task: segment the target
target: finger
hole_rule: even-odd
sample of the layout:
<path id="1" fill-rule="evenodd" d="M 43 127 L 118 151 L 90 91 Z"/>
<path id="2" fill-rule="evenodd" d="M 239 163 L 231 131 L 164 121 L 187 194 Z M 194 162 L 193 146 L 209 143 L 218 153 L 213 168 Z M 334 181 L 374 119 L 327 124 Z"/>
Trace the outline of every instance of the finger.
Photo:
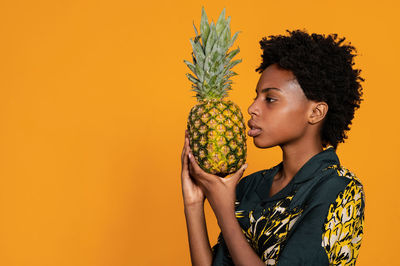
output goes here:
<path id="1" fill-rule="evenodd" d="M 186 144 L 187 143 L 185 143 L 182 150 L 181 155 L 181 162 L 183 163 L 184 156 L 186 152 Z M 186 140 L 184 141 L 186 142 Z"/>
<path id="2" fill-rule="evenodd" d="M 194 170 L 197 170 L 197 167 L 199 167 L 195 158 L 193 155 L 192 150 L 191 152 L 190 146 L 188 150 L 188 155 L 189 161 L 193 167 Z"/>
<path id="3" fill-rule="evenodd" d="M 183 149 L 181 155 L 181 161 L 183 161 L 183 157 L 184 157 L 186 152 L 187 146 L 188 131 L 186 129 L 185 131 L 185 136 Z"/>
<path id="4" fill-rule="evenodd" d="M 195 166 L 198 166 L 196 161 L 194 157 L 192 152 L 191 151 L 189 146 L 188 153 L 188 157 L 189 163 L 188 161 L 190 172 L 195 173 L 197 172 L 197 167 Z"/>
<path id="5" fill-rule="evenodd" d="M 191 154 L 190 147 L 187 152 L 188 164 L 188 166 L 191 172 L 195 172 L 194 171 L 193 163 L 194 159 L 192 152 Z"/>
<path id="6" fill-rule="evenodd" d="M 187 148 L 189 141 L 187 137 L 185 141 L 185 146 L 182 162 L 182 167 L 183 171 L 188 171 L 189 167 L 188 164 L 189 164 L 188 159 L 188 150 Z"/>
<path id="7" fill-rule="evenodd" d="M 246 164 L 242 165 L 242 167 L 231 176 L 229 178 L 231 181 L 232 179 L 235 184 L 236 184 L 243 175 L 244 172 L 248 166 L 247 162 Z"/>
<path id="8" fill-rule="evenodd" d="M 183 153 L 183 158 L 187 160 L 186 161 L 188 161 L 187 159 L 188 157 L 188 153 L 190 149 L 189 143 L 189 139 L 187 136 L 185 139 L 185 143 Z"/>
<path id="9" fill-rule="evenodd" d="M 185 132 L 184 143 L 181 155 L 181 158 L 183 158 L 184 151 L 186 142 L 186 130 Z"/>

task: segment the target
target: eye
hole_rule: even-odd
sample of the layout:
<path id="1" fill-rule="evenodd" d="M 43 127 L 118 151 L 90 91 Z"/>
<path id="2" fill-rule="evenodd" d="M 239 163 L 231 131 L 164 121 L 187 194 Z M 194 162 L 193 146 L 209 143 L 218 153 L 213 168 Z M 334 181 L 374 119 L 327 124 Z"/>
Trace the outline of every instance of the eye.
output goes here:
<path id="1" fill-rule="evenodd" d="M 268 97 L 266 97 L 266 101 L 269 102 L 271 102 L 268 100 L 272 100 L 275 101 L 275 99 Z"/>
<path id="2" fill-rule="evenodd" d="M 266 101 L 269 102 L 271 102 L 270 100 L 274 100 L 272 102 L 275 101 L 275 99 L 268 97 L 266 97 Z M 258 98 L 256 97 L 254 98 L 252 99 L 255 100 Z"/>

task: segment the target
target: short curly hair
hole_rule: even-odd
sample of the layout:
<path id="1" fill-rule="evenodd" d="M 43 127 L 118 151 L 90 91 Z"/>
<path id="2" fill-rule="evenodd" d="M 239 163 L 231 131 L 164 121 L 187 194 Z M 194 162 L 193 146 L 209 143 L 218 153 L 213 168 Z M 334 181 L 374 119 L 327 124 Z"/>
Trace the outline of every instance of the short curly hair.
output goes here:
<path id="1" fill-rule="evenodd" d="M 343 142 L 347 137 L 345 131 L 350 129 L 355 110 L 360 107 L 362 92 L 361 82 L 365 80 L 360 75 L 361 70 L 353 68 L 354 63 L 352 58 L 356 55 L 351 53 L 357 49 L 350 44 L 342 44 L 345 38 L 337 38 L 337 34 L 331 34 L 327 36 L 314 33 L 310 35 L 304 30 L 296 30 L 292 31 L 286 30 L 290 36 L 276 35 L 271 35 L 267 38 L 263 37 L 260 43 L 262 51 L 262 64 L 255 70 L 260 73 L 271 64 L 277 63 L 281 68 L 292 71 L 305 94 L 309 100 L 322 101 L 326 102 L 329 108 L 322 125 L 321 132 L 321 140 L 324 148 L 331 144 L 336 151 L 338 143 Z"/>

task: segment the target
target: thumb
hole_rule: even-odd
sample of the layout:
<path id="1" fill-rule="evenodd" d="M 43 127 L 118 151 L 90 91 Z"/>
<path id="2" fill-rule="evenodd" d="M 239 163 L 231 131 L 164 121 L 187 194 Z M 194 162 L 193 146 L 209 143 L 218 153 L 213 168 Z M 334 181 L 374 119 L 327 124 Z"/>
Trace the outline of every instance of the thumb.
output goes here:
<path id="1" fill-rule="evenodd" d="M 239 180 L 242 176 L 245 170 L 248 166 L 247 162 L 246 164 L 242 165 L 242 167 L 231 176 L 230 179 L 232 179 L 236 182 L 240 181 Z"/>

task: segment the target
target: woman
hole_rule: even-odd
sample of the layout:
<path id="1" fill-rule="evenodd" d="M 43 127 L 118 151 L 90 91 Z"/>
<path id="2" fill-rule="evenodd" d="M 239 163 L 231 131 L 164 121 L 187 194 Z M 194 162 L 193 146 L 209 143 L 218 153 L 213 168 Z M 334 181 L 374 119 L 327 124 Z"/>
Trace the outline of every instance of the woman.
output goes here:
<path id="1" fill-rule="evenodd" d="M 191 153 L 187 133 L 185 133 L 185 143 L 182 153 L 182 167 L 181 180 L 192 264 L 199 265 L 355 265 L 362 239 L 365 202 L 363 187 L 359 179 L 350 171 L 341 165 L 336 153 L 337 145 L 347 138 L 345 132 L 353 119 L 355 110 L 360 106 L 362 92 L 360 70 L 353 68 L 354 46 L 342 44 L 345 38 L 338 39 L 336 34 L 326 36 L 295 30 L 289 31 L 289 36 L 270 36 L 259 41 L 263 52 L 261 65 L 256 69 L 261 75 L 256 88 L 256 97 L 248 109 L 251 118 L 248 122 L 250 129 L 248 133 L 257 147 L 263 149 L 280 145 L 284 159 L 274 167 L 253 173 L 241 179 L 247 164 L 228 178 L 223 178 L 204 172 L 199 166 Z M 209 242 L 204 215 L 204 201 L 206 197 L 215 214 L 221 231 L 216 244 L 212 247 Z"/>

